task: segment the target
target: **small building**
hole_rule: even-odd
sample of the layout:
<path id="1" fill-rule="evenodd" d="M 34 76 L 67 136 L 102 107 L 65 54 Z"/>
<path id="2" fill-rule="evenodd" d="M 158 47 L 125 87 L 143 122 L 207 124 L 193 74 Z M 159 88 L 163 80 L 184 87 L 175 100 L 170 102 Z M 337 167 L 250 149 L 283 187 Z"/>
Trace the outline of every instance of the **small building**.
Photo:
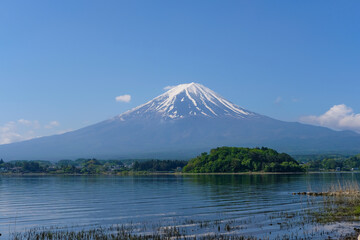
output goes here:
<path id="1" fill-rule="evenodd" d="M 110 165 L 110 170 L 113 171 L 121 170 L 122 166 L 118 165 L 112 165 L 111 167 Z"/>
<path id="2" fill-rule="evenodd" d="M 48 167 L 48 170 L 52 171 L 57 170 L 57 166 L 53 165 L 52 165 Z"/>
<path id="3" fill-rule="evenodd" d="M 20 167 L 15 167 L 10 170 L 14 173 L 18 173 L 22 172 L 22 168 Z"/>

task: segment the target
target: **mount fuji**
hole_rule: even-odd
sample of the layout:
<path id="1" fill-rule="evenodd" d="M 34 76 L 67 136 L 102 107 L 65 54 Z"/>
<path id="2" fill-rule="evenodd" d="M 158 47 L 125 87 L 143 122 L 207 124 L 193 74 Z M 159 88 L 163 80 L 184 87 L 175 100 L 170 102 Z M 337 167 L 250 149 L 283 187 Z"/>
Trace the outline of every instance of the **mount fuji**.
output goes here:
<path id="1" fill-rule="evenodd" d="M 240 146 L 247 147 L 264 146 L 294 154 L 307 153 L 334 152 L 344 152 L 351 153 L 360 152 L 360 135 L 350 131 L 334 131 L 327 128 L 308 125 L 295 122 L 286 122 L 270 118 L 247 110 L 234 104 L 203 85 L 196 83 L 178 85 L 161 95 L 146 103 L 112 118 L 96 124 L 74 131 L 58 135 L 48 136 L 11 144 L 0 145 L 0 157 L 9 160 L 22 159 L 27 160 L 34 159 L 53 160 L 95 157 L 104 159 L 119 158 L 137 158 L 186 159 L 217 146 Z"/>
<path id="2" fill-rule="evenodd" d="M 171 120 L 182 119 L 192 117 L 223 118 L 227 117 L 238 118 L 245 118 L 257 115 L 240 107 L 228 101 L 213 91 L 200 84 L 194 83 L 182 84 L 172 88 L 172 89 L 148 102 L 118 116 L 118 119 L 122 120 L 129 119 L 146 119 L 161 118 L 165 120 Z"/>

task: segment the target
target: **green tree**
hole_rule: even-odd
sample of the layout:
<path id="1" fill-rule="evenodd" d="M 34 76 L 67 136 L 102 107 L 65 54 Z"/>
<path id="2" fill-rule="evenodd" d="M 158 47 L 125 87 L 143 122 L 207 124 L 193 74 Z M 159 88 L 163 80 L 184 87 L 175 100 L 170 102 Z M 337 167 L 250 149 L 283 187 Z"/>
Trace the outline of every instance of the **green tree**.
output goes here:
<path id="1" fill-rule="evenodd" d="M 221 148 L 211 149 L 209 154 L 203 153 L 197 157 L 190 160 L 187 165 L 183 168 L 183 172 L 192 172 L 196 173 L 207 172 L 231 172 L 254 171 L 285 172 L 301 172 L 305 171 L 305 168 L 299 165 L 299 163 L 286 153 L 279 153 L 272 149 L 263 147 L 261 148 L 247 148 L 225 147 L 219 147 Z"/>

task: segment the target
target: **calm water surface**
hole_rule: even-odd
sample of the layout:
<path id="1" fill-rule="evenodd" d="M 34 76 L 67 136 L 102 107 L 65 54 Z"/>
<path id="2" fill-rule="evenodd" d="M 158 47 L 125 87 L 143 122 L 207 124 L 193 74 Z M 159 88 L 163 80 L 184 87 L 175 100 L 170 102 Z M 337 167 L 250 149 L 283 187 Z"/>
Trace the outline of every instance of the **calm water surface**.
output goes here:
<path id="1" fill-rule="evenodd" d="M 0 231 L 3 235 L 3 240 L 11 233 L 37 227 L 64 227 L 75 226 L 79 228 L 86 228 L 96 225 L 129 224 L 138 225 L 175 225 L 187 228 L 193 234 L 201 234 L 216 231 L 210 227 L 196 230 L 196 221 L 214 221 L 225 224 L 229 222 L 238 226 L 234 231 L 238 234 L 272 237 L 276 235 L 291 231 L 301 235 L 305 229 L 298 226 L 282 227 L 283 217 L 279 217 L 279 213 L 295 213 L 308 207 L 300 196 L 292 195 L 291 192 L 313 191 L 326 189 L 330 184 L 346 180 L 358 180 L 360 175 L 355 173 L 333 173 L 331 174 L 280 175 L 208 175 L 186 176 L 163 175 L 159 176 L 132 176 L 118 177 L 96 176 L 19 176 L 0 176 Z M 344 226 L 334 226 L 340 229 L 338 233 Z M 311 231 L 311 227 L 307 227 L 305 231 Z"/>

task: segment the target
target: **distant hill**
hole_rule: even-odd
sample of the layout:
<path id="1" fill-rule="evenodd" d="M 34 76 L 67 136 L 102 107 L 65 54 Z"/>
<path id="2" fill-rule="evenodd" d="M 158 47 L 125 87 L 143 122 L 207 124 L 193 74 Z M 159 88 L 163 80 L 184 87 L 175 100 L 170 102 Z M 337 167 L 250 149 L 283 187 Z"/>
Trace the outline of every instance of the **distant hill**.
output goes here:
<path id="1" fill-rule="evenodd" d="M 194 173 L 226 173 L 249 172 L 258 172 L 262 171 L 267 172 L 302 172 L 306 170 L 301 167 L 297 161 L 287 154 L 278 152 L 272 149 L 266 148 L 254 148 L 252 149 L 248 148 L 226 147 L 219 147 L 221 148 L 212 149 L 209 154 L 203 153 L 199 156 L 190 160 L 188 164 L 183 168 L 183 172 Z"/>
<path id="2" fill-rule="evenodd" d="M 10 144 L 0 145 L 0 157 L 7 161 L 19 159 L 30 160 L 34 159 L 43 160 L 52 160 L 86 158 L 115 159 L 143 158 L 170 159 L 188 159 L 199 153 L 218 146 L 239 146 L 246 147 L 267 146 L 277 150 L 294 154 L 307 154 L 327 152 L 336 153 L 347 153 L 351 154 L 360 152 L 360 135 L 350 131 L 334 131 L 327 128 L 319 127 L 293 122 L 286 122 L 273 119 L 247 110 L 232 103 L 201 84 L 191 83 L 178 85 L 165 93 L 144 104 L 124 113 L 99 123 L 72 132 Z"/>

